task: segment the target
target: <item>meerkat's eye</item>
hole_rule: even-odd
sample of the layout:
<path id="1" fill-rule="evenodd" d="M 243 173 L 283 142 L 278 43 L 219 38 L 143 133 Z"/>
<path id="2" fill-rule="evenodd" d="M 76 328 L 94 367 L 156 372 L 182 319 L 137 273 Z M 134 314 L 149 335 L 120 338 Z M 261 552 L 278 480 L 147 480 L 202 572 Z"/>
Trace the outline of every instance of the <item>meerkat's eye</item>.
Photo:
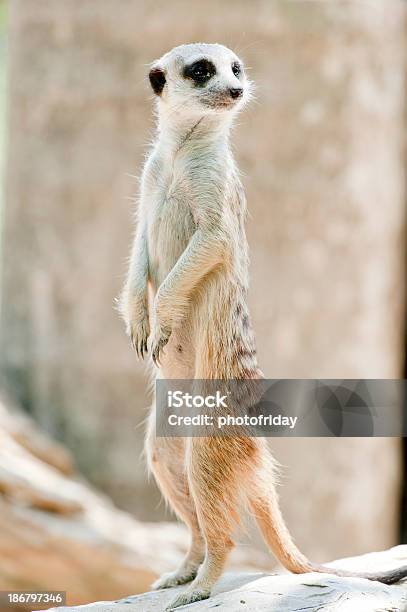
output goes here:
<path id="1" fill-rule="evenodd" d="M 239 77 L 242 71 L 241 65 L 237 62 L 234 62 L 232 65 L 232 70 L 233 74 L 237 77 Z"/>
<path id="2" fill-rule="evenodd" d="M 196 84 L 204 84 L 216 73 L 216 69 L 213 63 L 208 60 L 199 60 L 188 66 L 184 67 L 184 77 L 192 79 Z"/>

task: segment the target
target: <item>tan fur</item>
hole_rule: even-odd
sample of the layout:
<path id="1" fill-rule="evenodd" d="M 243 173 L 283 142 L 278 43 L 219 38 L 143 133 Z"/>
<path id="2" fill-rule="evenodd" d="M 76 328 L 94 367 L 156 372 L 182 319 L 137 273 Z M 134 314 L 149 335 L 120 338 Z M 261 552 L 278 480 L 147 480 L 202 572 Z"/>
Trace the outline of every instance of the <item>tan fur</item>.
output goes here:
<path id="1" fill-rule="evenodd" d="M 247 304 L 248 274 L 248 251 L 245 233 L 246 204 L 237 169 L 229 145 L 229 136 L 232 120 L 249 96 L 250 86 L 243 69 L 237 77 L 230 68 L 234 62 L 242 63 L 230 50 L 220 45 L 193 44 L 175 48 L 154 64 L 152 78 L 159 76 L 166 82 L 157 95 L 158 117 L 158 135 L 145 165 L 141 182 L 138 221 L 127 282 L 121 300 L 121 310 L 137 353 L 144 358 L 150 335 L 150 349 L 154 362 L 160 366 L 159 376 L 169 379 L 261 379 Z M 216 437 L 181 439 L 155 438 L 155 417 L 152 410 L 146 444 L 149 465 L 164 495 L 178 516 L 188 525 L 191 535 L 190 551 L 178 570 L 161 578 L 154 586 L 164 588 L 192 581 L 188 588 L 171 604 L 170 609 L 208 597 L 215 581 L 219 578 L 233 544 L 233 531 L 244 503 L 250 507 L 269 546 L 285 567 L 294 572 L 333 570 L 311 564 L 295 546 L 285 525 L 278 505 L 273 462 L 264 440 L 257 438 L 238 437 L 224 438 Z M 182 71 L 201 57 L 211 60 L 217 71 L 204 86 L 196 86 Z M 231 101 L 230 88 L 243 87 L 243 97 Z"/>

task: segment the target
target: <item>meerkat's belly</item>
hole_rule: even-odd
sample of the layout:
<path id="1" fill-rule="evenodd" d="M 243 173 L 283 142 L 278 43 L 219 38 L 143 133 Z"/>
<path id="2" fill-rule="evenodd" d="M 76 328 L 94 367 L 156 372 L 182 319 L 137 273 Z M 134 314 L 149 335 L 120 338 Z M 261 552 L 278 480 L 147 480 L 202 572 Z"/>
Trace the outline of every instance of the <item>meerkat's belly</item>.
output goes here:
<path id="1" fill-rule="evenodd" d="M 168 343 L 165 347 L 160 357 L 162 377 L 166 379 L 176 379 L 180 380 L 189 379 L 194 378 L 196 348 L 194 340 L 194 321 L 193 310 L 191 310 L 180 324 L 173 328 Z M 150 321 L 154 320 L 154 299 L 156 291 L 151 282 L 149 285 L 149 311 Z"/>

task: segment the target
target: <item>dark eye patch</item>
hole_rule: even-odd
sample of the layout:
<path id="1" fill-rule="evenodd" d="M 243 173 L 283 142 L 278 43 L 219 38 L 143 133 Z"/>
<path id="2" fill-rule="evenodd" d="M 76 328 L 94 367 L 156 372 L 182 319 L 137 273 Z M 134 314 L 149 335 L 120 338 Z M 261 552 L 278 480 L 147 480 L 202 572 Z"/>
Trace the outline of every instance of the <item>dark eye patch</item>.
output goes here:
<path id="1" fill-rule="evenodd" d="M 183 73 L 184 78 L 188 78 L 193 80 L 197 85 L 204 85 L 212 77 L 216 74 L 216 70 L 215 66 L 211 61 L 206 59 L 202 59 L 197 61 L 192 64 L 185 66 Z"/>
<path id="2" fill-rule="evenodd" d="M 233 74 L 237 77 L 239 77 L 240 76 L 242 71 L 242 67 L 239 62 L 233 62 L 231 67 L 232 69 Z"/>

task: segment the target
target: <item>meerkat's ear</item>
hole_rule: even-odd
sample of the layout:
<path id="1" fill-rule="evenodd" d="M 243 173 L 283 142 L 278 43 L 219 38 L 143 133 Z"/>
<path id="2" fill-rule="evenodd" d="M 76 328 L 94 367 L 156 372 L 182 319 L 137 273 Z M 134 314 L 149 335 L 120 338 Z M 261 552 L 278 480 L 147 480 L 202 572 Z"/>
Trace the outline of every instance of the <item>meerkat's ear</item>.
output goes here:
<path id="1" fill-rule="evenodd" d="M 149 80 L 153 90 L 156 95 L 161 95 L 166 82 L 166 79 L 164 71 L 161 67 L 157 66 L 153 66 L 149 73 Z"/>

